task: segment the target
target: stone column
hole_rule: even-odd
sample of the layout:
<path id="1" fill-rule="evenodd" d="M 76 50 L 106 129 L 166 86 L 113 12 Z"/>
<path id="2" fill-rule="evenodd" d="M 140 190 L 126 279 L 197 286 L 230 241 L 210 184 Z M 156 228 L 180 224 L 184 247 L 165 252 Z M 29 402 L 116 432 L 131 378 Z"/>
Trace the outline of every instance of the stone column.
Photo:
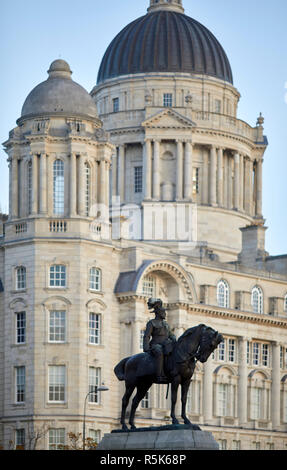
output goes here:
<path id="1" fill-rule="evenodd" d="M 248 379 L 247 356 L 247 338 L 241 337 L 239 340 L 239 371 L 238 390 L 237 399 L 238 407 L 238 411 L 239 425 L 243 425 L 247 423 L 247 403 L 248 383 Z"/>
<path id="2" fill-rule="evenodd" d="M 264 160 L 260 159 L 257 161 L 256 168 L 256 216 L 258 217 L 262 217 L 262 165 L 263 161 Z"/>
<path id="3" fill-rule="evenodd" d="M 70 215 L 71 217 L 76 216 L 77 212 L 77 196 L 76 192 L 77 184 L 77 156 L 75 152 L 72 152 L 70 158 Z"/>
<path id="4" fill-rule="evenodd" d="M 227 207 L 228 209 L 232 209 L 233 207 L 233 185 L 232 168 L 233 160 L 230 155 L 227 160 L 228 162 L 228 194 Z"/>
<path id="5" fill-rule="evenodd" d="M 125 144 L 119 146 L 119 154 L 118 159 L 119 157 L 118 168 L 118 188 L 120 199 L 120 203 L 123 204 L 125 199 Z"/>
<path id="6" fill-rule="evenodd" d="M 217 167 L 217 155 L 216 148 L 215 146 L 211 146 L 210 153 L 210 205 L 215 206 L 217 201 L 216 194 L 216 187 Z"/>
<path id="7" fill-rule="evenodd" d="M 84 156 L 82 153 L 79 158 L 79 163 L 78 170 L 79 174 L 78 185 L 78 211 L 80 216 L 84 216 L 86 215 L 85 206 L 85 195 L 86 191 L 85 184 L 85 167 Z"/>
<path id="8" fill-rule="evenodd" d="M 112 155 L 112 197 L 117 195 L 117 153 L 116 153 Z M 96 179 L 95 181 L 97 181 Z"/>
<path id="9" fill-rule="evenodd" d="M 99 200 L 100 204 L 106 205 L 106 186 L 107 182 L 106 175 L 106 164 L 105 160 L 101 160 L 100 165 L 100 189 Z"/>
<path id="10" fill-rule="evenodd" d="M 39 180 L 40 190 L 39 188 L 40 196 L 40 214 L 44 215 L 47 214 L 47 157 L 45 153 L 40 154 L 40 176 Z"/>
<path id="11" fill-rule="evenodd" d="M 224 179 L 224 183 L 223 185 L 224 191 L 223 203 L 225 208 L 229 207 L 228 206 L 228 181 L 229 171 L 229 167 L 228 163 L 229 163 L 228 155 L 225 154 L 223 157 L 224 167 L 223 166 Z"/>
<path id="12" fill-rule="evenodd" d="M 224 149 L 220 148 L 218 150 L 218 168 L 217 177 L 218 197 L 218 206 L 222 207 L 223 205 L 223 150 Z"/>
<path id="13" fill-rule="evenodd" d="M 204 423 L 208 423 L 212 419 L 213 415 L 213 362 L 211 356 L 204 365 L 203 389 L 203 411 Z"/>
<path id="14" fill-rule="evenodd" d="M 180 201 L 181 200 L 183 199 L 183 142 L 179 140 L 177 140 L 177 166 L 176 195 L 176 200 Z"/>
<path id="15" fill-rule="evenodd" d="M 141 326 L 141 322 L 137 320 L 134 320 L 132 323 L 132 354 L 137 354 L 143 351 L 140 350 L 140 336 Z"/>
<path id="16" fill-rule="evenodd" d="M 192 187 L 193 183 L 192 179 L 193 173 L 192 156 L 193 147 L 192 149 L 192 144 L 190 141 L 186 141 L 185 145 L 185 149 L 184 170 L 184 198 L 187 200 L 192 200 Z"/>
<path id="17" fill-rule="evenodd" d="M 240 158 L 238 153 L 235 153 L 234 158 L 234 209 L 239 210 L 240 192 L 239 194 L 240 188 Z"/>
<path id="18" fill-rule="evenodd" d="M 271 414 L 272 426 L 273 430 L 277 430 L 280 425 L 280 409 L 281 411 L 280 402 L 280 344 L 277 342 L 273 342 L 272 347 L 272 375 L 271 398 Z"/>
<path id="19" fill-rule="evenodd" d="M 208 152 L 206 148 L 203 148 L 203 173 L 202 177 L 203 181 L 203 187 L 202 198 L 203 204 L 207 205 L 209 200 L 209 196 L 208 192 L 209 186 L 208 184 L 209 180 L 208 173 L 209 175 L 209 165 Z"/>
<path id="20" fill-rule="evenodd" d="M 245 158 L 244 179 L 244 209 L 247 214 L 251 214 L 252 191 L 252 163 L 249 157 Z"/>
<path id="21" fill-rule="evenodd" d="M 151 140 L 147 139 L 145 141 L 143 150 L 144 154 L 144 159 L 143 157 L 144 165 L 144 199 L 147 200 L 151 200 L 151 188 L 152 160 L 152 153 Z"/>
<path id="22" fill-rule="evenodd" d="M 33 153 L 32 158 L 32 215 L 36 215 L 38 212 L 38 155 Z"/>
<path id="23" fill-rule="evenodd" d="M 15 156 L 12 157 L 11 168 L 12 188 L 11 212 L 11 218 L 14 219 L 18 217 L 18 165 L 18 158 Z"/>
<path id="24" fill-rule="evenodd" d="M 244 207 L 244 158 L 242 154 L 241 153 L 239 157 L 240 159 L 239 165 L 240 173 L 240 177 L 239 192 L 240 192 L 239 207 L 240 211 L 243 211 Z"/>
<path id="25" fill-rule="evenodd" d="M 155 140 L 154 143 L 154 150 L 153 171 L 153 199 L 156 200 L 160 200 L 160 141 Z"/>

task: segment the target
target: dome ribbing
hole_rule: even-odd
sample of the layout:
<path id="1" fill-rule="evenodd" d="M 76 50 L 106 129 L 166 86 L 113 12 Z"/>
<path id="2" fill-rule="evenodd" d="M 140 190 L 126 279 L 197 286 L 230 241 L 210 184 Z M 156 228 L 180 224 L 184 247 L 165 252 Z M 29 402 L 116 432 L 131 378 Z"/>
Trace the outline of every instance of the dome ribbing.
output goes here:
<path id="1" fill-rule="evenodd" d="M 226 54 L 219 42 L 209 30 L 197 21 L 183 14 L 172 11 L 161 10 L 150 13 L 137 19 L 125 27 L 110 44 L 103 58 L 99 71 L 97 83 L 99 84 L 108 79 L 124 75 L 142 73 L 163 72 L 201 74 L 212 76 L 233 84 L 232 71 Z"/>

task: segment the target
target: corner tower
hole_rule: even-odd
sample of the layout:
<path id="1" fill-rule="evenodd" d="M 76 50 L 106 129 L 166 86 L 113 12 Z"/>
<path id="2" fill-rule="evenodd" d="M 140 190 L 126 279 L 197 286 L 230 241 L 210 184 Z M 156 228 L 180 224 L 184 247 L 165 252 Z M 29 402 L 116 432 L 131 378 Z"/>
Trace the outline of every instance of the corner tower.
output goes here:
<path id="1" fill-rule="evenodd" d="M 129 24 L 116 36 L 106 50 L 99 71 L 97 84 L 91 93 L 105 127 L 110 132 L 111 140 L 117 147 L 117 153 L 112 166 L 112 191 L 114 196 L 118 196 L 122 205 L 136 204 L 141 211 L 143 223 L 138 238 L 155 243 L 165 243 L 174 246 L 188 238 L 221 256 L 224 261 L 236 260 L 241 250 L 241 233 L 239 229 L 248 225 L 264 224 L 262 212 L 262 163 L 267 141 L 263 134 L 263 117 L 259 117 L 256 126 L 251 126 L 236 117 L 240 94 L 234 86 L 231 66 L 223 47 L 209 30 L 197 21 L 184 14 L 182 2 L 160 0 L 150 2 L 148 13 Z M 169 235 L 166 213 L 171 210 L 176 225 Z M 151 231 L 152 219 L 163 229 L 160 234 Z"/>

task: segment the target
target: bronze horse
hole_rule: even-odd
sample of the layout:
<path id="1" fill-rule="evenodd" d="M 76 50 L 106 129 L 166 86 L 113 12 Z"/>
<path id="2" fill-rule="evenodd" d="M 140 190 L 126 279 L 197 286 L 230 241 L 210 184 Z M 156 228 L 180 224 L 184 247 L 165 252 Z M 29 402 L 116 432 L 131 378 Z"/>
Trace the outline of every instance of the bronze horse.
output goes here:
<path id="1" fill-rule="evenodd" d="M 187 396 L 190 384 L 195 368 L 197 359 L 202 363 L 206 362 L 212 352 L 218 347 L 219 343 L 223 341 L 223 336 L 213 329 L 203 324 L 198 325 L 198 326 L 188 329 L 177 341 L 170 355 L 165 357 L 165 370 L 168 380 L 171 385 L 171 412 L 172 424 L 179 424 L 175 414 L 175 407 L 177 399 L 178 386 L 181 385 L 182 415 L 185 424 L 191 424 L 186 415 L 186 408 Z M 154 361 L 151 354 L 149 352 L 142 353 L 123 359 L 114 369 L 115 374 L 120 381 L 125 381 L 126 390 L 122 400 L 121 425 L 123 430 L 128 430 L 125 420 L 126 410 L 133 391 L 137 388 L 137 392 L 132 402 L 132 404 L 129 422 L 131 429 L 136 429 L 134 422 L 136 410 L 140 402 L 145 396 L 150 387 L 156 382 L 156 373 Z"/>

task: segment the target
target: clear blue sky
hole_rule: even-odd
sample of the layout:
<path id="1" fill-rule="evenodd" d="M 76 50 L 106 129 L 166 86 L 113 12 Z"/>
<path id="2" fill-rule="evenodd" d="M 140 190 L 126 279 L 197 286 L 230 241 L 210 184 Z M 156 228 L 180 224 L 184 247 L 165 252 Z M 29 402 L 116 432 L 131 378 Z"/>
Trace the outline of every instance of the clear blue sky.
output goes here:
<path id="1" fill-rule="evenodd" d="M 287 0 L 183 0 L 186 14 L 198 20 L 211 30 L 222 44 L 230 60 L 234 77 L 234 84 L 242 95 L 238 117 L 255 126 L 260 111 L 265 117 L 265 133 L 270 141 L 265 157 L 263 178 L 264 184 L 263 210 L 268 228 L 266 246 L 271 255 L 287 253 L 287 227 L 286 216 L 287 194 L 287 148 L 286 144 L 287 128 L 287 78 L 287 27 Z M 131 21 L 145 14 L 149 0 L 51 0 L 44 2 L 33 0 L 0 0 L 1 90 L 0 140 L 4 142 L 20 114 L 24 100 L 33 87 L 47 78 L 46 72 L 51 62 L 60 57 L 68 61 L 74 73 L 72 78 L 90 91 L 96 83 L 97 74 L 101 59 L 109 43 L 120 30 Z M 0 204 L 3 210 L 8 209 L 8 174 L 5 151 L 0 149 Z"/>

